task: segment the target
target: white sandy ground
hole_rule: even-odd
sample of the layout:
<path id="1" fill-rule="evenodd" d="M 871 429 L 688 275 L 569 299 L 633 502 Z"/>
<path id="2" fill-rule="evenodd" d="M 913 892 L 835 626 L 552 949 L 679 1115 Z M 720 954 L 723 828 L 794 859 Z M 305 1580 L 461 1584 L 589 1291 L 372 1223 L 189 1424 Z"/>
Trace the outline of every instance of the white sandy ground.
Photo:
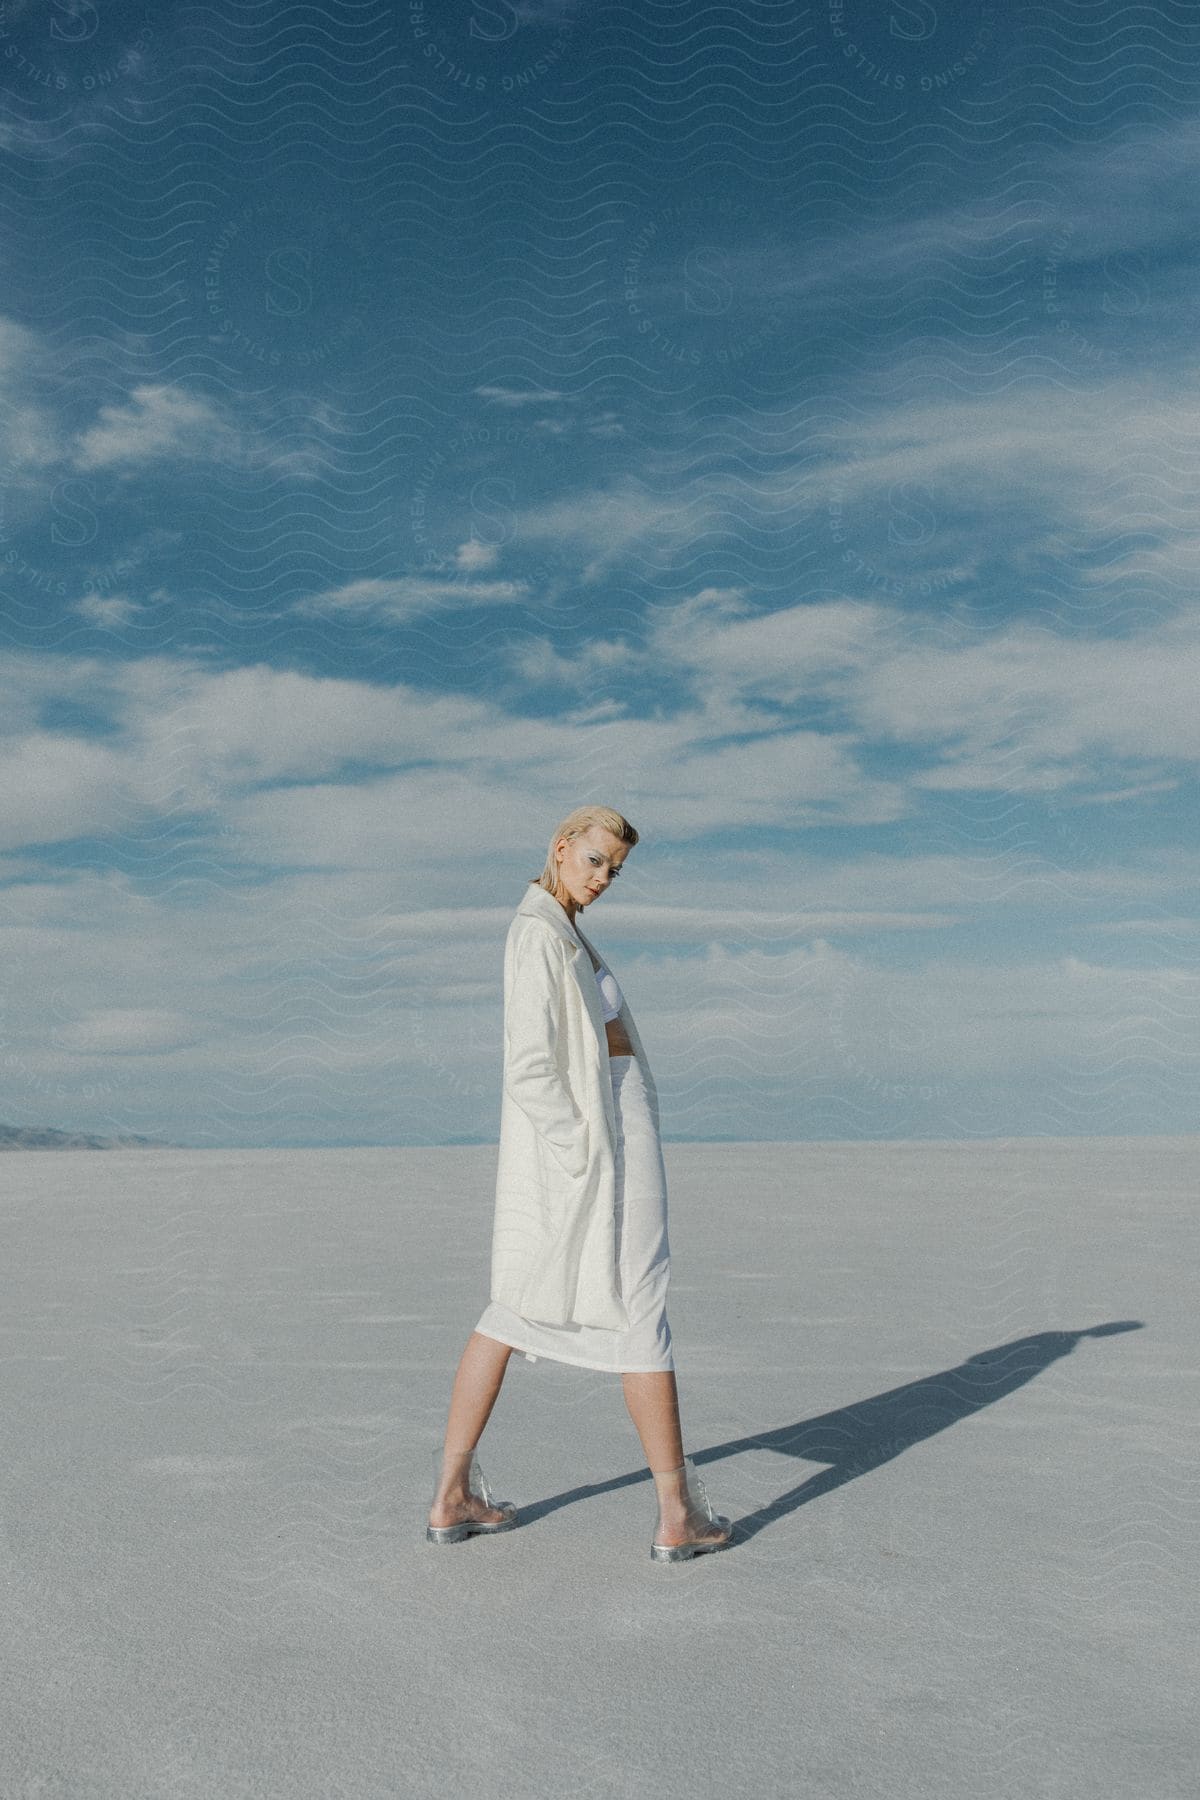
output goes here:
<path id="1" fill-rule="evenodd" d="M 766 1146 L 667 1145 L 673 1271 L 671 1312 L 686 1439 L 715 1505 L 738 1522 L 735 1548 L 676 1567 L 649 1562 L 654 1496 L 617 1378 L 514 1357 L 479 1452 L 485 1475 L 523 1510 L 517 1532 L 435 1549 L 423 1535 L 453 1367 L 486 1298 L 494 1150 L 16 1153 L 0 1160 L 4 1383 L 0 1792 L 4 1800 L 419 1796 L 689 1800 L 708 1795 L 1167 1800 L 1197 1793 L 1197 1565 L 1200 1481 L 1195 1230 L 1200 1138 Z"/>

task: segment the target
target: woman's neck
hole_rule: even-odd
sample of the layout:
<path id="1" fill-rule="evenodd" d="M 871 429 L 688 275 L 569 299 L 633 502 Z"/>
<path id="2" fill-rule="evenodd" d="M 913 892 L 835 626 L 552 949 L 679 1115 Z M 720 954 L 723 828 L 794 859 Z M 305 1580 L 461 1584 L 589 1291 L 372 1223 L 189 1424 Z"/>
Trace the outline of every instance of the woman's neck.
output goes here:
<path id="1" fill-rule="evenodd" d="M 577 904 L 569 895 L 564 899 L 560 899 L 557 895 L 553 896 L 563 908 L 570 922 L 574 925 L 576 915 L 579 910 Z"/>

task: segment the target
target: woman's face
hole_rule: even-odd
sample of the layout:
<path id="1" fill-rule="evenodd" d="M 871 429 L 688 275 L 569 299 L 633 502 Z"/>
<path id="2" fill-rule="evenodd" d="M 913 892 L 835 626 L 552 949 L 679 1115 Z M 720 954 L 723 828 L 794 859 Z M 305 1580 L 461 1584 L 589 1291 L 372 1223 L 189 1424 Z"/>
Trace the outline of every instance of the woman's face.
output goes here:
<path id="1" fill-rule="evenodd" d="M 606 889 L 616 877 L 631 847 L 601 827 L 594 825 L 585 833 L 570 840 L 560 839 L 555 847 L 559 883 L 579 908 L 586 907 Z"/>

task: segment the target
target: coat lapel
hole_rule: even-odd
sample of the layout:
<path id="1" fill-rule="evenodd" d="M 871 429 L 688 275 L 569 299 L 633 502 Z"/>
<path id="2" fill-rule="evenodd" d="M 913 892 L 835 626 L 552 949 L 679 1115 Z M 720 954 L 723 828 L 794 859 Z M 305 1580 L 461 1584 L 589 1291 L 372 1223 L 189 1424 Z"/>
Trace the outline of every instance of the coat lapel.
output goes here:
<path id="1" fill-rule="evenodd" d="M 518 914 L 530 914 L 548 922 L 576 955 L 585 947 L 598 962 L 603 960 L 577 926 L 573 926 L 561 904 L 537 883 L 531 883 L 517 909 Z M 577 969 L 588 1012 L 592 1016 L 602 1043 L 605 1038 L 603 1015 L 589 956 L 587 980 Z M 626 1005 L 622 1005 L 620 1014 L 639 1060 L 645 1065 L 644 1051 L 634 1023 Z"/>
<path id="2" fill-rule="evenodd" d="M 591 955 L 597 955 L 588 942 L 568 918 L 564 909 L 540 884 L 531 883 L 517 910 L 518 914 L 529 914 L 545 920 L 566 943 L 576 959 L 585 950 L 583 963 L 573 962 L 571 966 L 585 1011 L 593 1025 L 595 1036 L 595 1063 L 600 1075 L 600 1088 L 610 1133 L 615 1133 L 615 1110 L 604 1020 Z M 620 1016 L 625 1020 L 631 1043 L 644 1061 L 636 1030 L 623 1007 Z"/>
<path id="3" fill-rule="evenodd" d="M 518 914 L 529 914 L 544 919 L 576 953 L 580 949 L 581 944 L 563 907 L 539 884 L 531 883 L 517 908 Z"/>

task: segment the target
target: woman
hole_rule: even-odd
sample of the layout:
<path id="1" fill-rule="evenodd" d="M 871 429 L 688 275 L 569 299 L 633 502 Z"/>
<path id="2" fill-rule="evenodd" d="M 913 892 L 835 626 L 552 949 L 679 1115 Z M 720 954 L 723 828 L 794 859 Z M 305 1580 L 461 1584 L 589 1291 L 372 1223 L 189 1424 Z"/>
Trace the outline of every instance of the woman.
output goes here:
<path id="1" fill-rule="evenodd" d="M 531 882 L 508 931 L 504 970 L 505 1030 L 504 1078 L 491 1269 L 491 1300 L 468 1341 L 456 1375 L 426 1536 L 433 1542 L 456 1542 L 474 1533 L 502 1531 L 517 1523 L 512 1505 L 493 1502 L 474 1453 L 495 1401 L 512 1351 L 618 1374 L 655 1483 L 658 1507 L 651 1557 L 678 1562 L 729 1542 L 730 1522 L 712 1513 L 692 1459 L 683 1454 L 670 1328 L 665 1311 L 669 1272 L 666 1194 L 656 1089 L 634 1021 L 612 974 L 577 925 L 577 919 L 615 880 L 639 835 L 622 815 L 601 805 L 574 809 L 555 831 L 542 874 Z"/>

